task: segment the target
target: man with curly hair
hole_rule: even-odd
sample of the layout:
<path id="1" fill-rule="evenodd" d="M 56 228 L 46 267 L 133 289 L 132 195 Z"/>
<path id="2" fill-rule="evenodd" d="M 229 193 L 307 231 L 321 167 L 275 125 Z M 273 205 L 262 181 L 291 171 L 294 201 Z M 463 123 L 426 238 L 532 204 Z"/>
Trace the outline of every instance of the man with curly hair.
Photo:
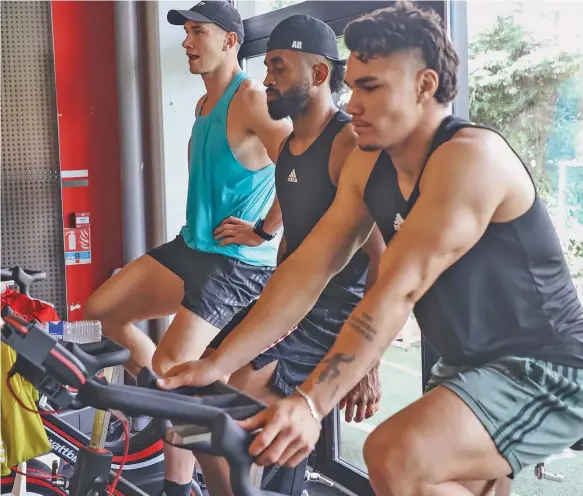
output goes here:
<path id="1" fill-rule="evenodd" d="M 296 252 L 273 274 L 254 309 L 202 370 L 196 362 L 169 380 L 171 386 L 202 383 L 235 370 L 302 317 L 330 278 L 341 269 L 369 235 L 375 221 L 387 243 L 375 284 L 351 314 L 327 356 L 295 393 L 241 424 L 250 431 L 261 429 L 249 448 L 259 464 L 296 465 L 309 453 L 320 435 L 320 420 L 379 359 L 413 311 L 425 337 L 439 355 L 426 395 L 379 425 L 365 442 L 364 455 L 373 489 L 383 496 L 461 496 L 489 494 L 496 479 L 512 476 L 583 439 L 583 310 L 550 217 L 526 167 L 500 133 L 453 116 L 448 108 L 457 93 L 458 58 L 438 16 L 405 2 L 356 19 L 345 30 L 345 42 L 351 52 L 345 81 L 354 89 L 347 109 L 358 137 L 359 149 L 351 154 L 344 168 L 334 204 Z"/>

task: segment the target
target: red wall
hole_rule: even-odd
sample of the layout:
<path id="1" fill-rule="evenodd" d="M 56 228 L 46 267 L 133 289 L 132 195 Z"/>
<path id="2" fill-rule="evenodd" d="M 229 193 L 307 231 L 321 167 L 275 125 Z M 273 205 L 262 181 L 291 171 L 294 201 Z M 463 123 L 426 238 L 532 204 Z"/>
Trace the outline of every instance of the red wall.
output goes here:
<path id="1" fill-rule="evenodd" d="M 114 4 L 110 1 L 52 1 L 52 12 L 57 105 L 59 116 L 59 142 L 61 171 L 88 169 L 88 187 L 62 187 L 64 227 L 74 227 L 72 214 L 76 212 L 89 212 L 91 216 L 91 264 L 66 265 L 68 320 L 82 319 L 83 307 L 90 294 L 123 262 L 120 170 L 114 18 Z"/>

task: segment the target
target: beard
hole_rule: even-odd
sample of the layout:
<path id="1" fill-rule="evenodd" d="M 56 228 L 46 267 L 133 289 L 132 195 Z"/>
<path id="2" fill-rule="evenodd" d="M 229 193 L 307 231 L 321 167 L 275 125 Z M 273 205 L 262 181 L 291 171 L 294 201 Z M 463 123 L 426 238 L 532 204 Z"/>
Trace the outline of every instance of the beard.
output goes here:
<path id="1" fill-rule="evenodd" d="M 278 96 L 270 101 L 267 102 L 268 107 L 268 111 L 272 119 L 276 120 L 280 120 L 287 117 L 292 117 L 301 112 L 305 107 L 310 95 L 310 84 L 307 78 L 291 89 L 282 94 L 275 90 L 269 90 L 269 92 L 276 92 Z"/>

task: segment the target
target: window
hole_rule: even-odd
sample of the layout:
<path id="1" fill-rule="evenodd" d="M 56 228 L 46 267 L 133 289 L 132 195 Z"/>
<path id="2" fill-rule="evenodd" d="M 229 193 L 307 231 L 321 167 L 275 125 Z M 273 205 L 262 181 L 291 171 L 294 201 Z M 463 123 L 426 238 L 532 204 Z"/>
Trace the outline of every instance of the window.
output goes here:
<path id="1" fill-rule="evenodd" d="M 265 58 L 264 54 L 253 57 L 245 58 L 245 72 L 251 77 L 255 79 L 260 82 L 264 81 L 266 74 L 266 67 L 264 63 Z"/>
<path id="2" fill-rule="evenodd" d="M 493 127 L 502 133 L 527 165 L 556 226 L 574 281 L 583 300 L 583 35 L 580 29 L 581 4 L 574 2 L 490 2 L 480 1 L 467 2 L 469 114 L 471 121 Z M 531 469 L 523 471 L 513 484 L 513 494 L 562 494 L 570 496 L 580 495 L 580 475 L 583 471 L 583 453 L 565 452 L 560 462 L 552 462 L 547 468 L 566 476 L 559 489 L 557 483 L 536 480 Z"/>
<path id="3" fill-rule="evenodd" d="M 237 0 L 235 4 L 241 15 L 242 19 L 246 19 L 278 10 L 296 4 L 300 3 L 304 0 Z"/>
<path id="4" fill-rule="evenodd" d="M 349 101 L 351 92 L 350 88 L 345 85 L 344 84 L 342 88 L 338 93 L 334 95 L 334 101 L 337 106 L 341 109 L 345 111 Z M 349 56 L 349 51 L 346 47 L 344 40 L 344 36 L 340 36 L 338 39 L 339 49 L 339 54 L 342 59 L 346 60 Z"/>
<path id="5" fill-rule="evenodd" d="M 468 31 L 470 120 L 493 127 L 502 133 L 529 167 L 541 195 L 548 207 L 559 234 L 575 282 L 583 296 L 583 35 L 580 29 L 581 6 L 576 3 L 535 2 L 531 3 L 516 2 L 499 4 L 493 10 L 491 2 L 468 2 Z"/>
<path id="6" fill-rule="evenodd" d="M 344 421 L 344 412 L 340 412 L 340 426 L 339 458 L 364 473 L 366 469 L 362 452 L 364 443 L 367 437 L 377 425 L 421 397 L 422 393 L 422 361 L 420 331 L 415 319 L 411 317 L 394 343 L 384 354 L 379 367 L 379 375 L 382 388 L 381 404 L 377 413 L 371 418 L 359 423 L 354 422 L 348 423 Z"/>

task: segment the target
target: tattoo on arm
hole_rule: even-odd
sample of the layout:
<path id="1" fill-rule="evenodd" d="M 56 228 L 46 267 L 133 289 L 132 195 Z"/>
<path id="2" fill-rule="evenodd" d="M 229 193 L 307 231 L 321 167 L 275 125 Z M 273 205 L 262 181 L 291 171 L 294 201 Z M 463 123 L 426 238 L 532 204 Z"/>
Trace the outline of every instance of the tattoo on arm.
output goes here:
<path id="1" fill-rule="evenodd" d="M 324 361 L 325 366 L 324 370 L 320 374 L 317 380 L 317 383 L 330 382 L 337 378 L 340 374 L 338 367 L 341 363 L 351 363 L 354 359 L 356 355 L 347 355 L 343 353 L 336 353 L 331 357 Z"/>
<path id="2" fill-rule="evenodd" d="M 373 320 L 372 316 L 364 312 L 363 312 L 361 316 L 351 315 L 348 320 L 348 324 L 357 332 L 363 336 L 367 341 L 372 342 L 377 334 L 377 331 L 371 324 Z"/>

